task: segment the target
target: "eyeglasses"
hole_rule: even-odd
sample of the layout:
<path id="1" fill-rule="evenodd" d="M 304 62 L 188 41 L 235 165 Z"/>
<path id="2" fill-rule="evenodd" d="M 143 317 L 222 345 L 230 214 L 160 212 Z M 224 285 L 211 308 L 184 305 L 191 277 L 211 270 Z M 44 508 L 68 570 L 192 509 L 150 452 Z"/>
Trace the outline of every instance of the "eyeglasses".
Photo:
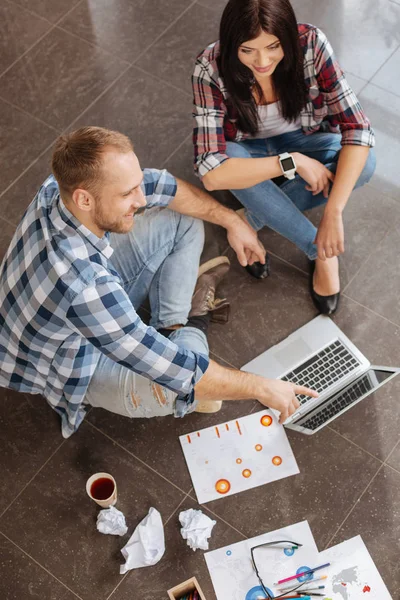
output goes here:
<path id="1" fill-rule="evenodd" d="M 255 551 L 260 548 L 265 547 L 275 547 L 281 544 L 288 544 L 292 547 L 300 547 L 303 545 L 296 542 L 285 540 L 280 540 L 278 541 L 268 542 L 255 546 L 250 549 L 252 565 L 259 581 L 261 587 L 266 596 L 266 600 L 276 600 L 285 596 L 287 596 L 296 591 L 303 586 L 305 582 L 301 582 L 291 589 L 285 590 L 286 591 L 278 596 L 273 596 L 272 597 L 261 578 L 255 559 Z"/>

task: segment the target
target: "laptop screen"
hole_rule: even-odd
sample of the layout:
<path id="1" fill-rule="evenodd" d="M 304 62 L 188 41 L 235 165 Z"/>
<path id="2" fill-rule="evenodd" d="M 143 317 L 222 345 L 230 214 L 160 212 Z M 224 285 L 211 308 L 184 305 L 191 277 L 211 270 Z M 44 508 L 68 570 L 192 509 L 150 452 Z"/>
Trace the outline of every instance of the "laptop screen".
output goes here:
<path id="1" fill-rule="evenodd" d="M 372 368 L 353 381 L 341 390 L 330 397 L 320 404 L 312 411 L 297 421 L 295 425 L 300 425 L 304 428 L 314 430 L 320 427 L 327 421 L 331 419 L 351 405 L 356 403 L 363 397 L 372 393 L 388 379 L 394 376 L 397 370 L 381 370 Z"/>

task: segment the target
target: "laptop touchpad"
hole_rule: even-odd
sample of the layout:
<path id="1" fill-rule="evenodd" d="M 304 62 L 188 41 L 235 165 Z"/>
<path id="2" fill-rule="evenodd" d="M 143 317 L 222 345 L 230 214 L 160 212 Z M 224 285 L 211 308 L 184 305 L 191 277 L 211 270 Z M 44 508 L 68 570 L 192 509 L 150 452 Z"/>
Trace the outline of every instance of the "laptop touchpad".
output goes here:
<path id="1" fill-rule="evenodd" d="M 302 360 L 306 360 L 308 356 L 312 353 L 312 349 L 310 347 L 302 338 L 298 338 L 286 346 L 275 353 L 274 354 L 274 358 L 286 369 L 293 367 Z"/>

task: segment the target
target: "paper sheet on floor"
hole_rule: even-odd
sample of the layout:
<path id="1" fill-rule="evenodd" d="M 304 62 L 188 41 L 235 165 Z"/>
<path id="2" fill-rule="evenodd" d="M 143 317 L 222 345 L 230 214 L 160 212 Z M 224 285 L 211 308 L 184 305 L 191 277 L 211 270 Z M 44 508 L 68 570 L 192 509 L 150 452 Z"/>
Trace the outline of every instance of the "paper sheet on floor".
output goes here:
<path id="1" fill-rule="evenodd" d="M 273 585 L 277 580 L 288 576 L 306 568 L 317 566 L 319 558 L 318 550 L 307 520 L 299 523 L 206 553 L 205 557 L 216 595 L 218 600 L 255 600 L 266 597 L 252 566 L 250 549 L 265 542 L 283 540 L 287 540 L 303 544 L 298 550 L 291 550 L 286 547 L 274 548 L 263 548 L 255 550 L 255 560 L 260 572 L 261 578 L 271 594 L 278 593 Z"/>
<path id="2" fill-rule="evenodd" d="M 266 484 L 299 473 L 299 470 L 284 429 L 279 423 L 277 418 L 270 410 L 264 410 L 242 418 L 180 436 L 180 441 L 199 503 L 207 502 Z"/>
<path id="3" fill-rule="evenodd" d="M 332 563 L 327 571 L 329 575 L 324 592 L 327 598 L 331 600 L 392 600 L 392 597 L 388 591 L 361 537 L 357 536 L 320 553 L 319 558 L 321 563 Z"/>

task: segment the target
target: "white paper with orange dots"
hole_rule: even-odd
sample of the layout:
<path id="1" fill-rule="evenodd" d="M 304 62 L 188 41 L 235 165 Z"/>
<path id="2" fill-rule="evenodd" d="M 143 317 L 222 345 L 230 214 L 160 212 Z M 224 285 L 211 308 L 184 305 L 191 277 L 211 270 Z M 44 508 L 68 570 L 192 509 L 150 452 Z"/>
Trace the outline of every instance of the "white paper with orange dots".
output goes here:
<path id="1" fill-rule="evenodd" d="M 179 437 L 199 503 L 204 503 L 263 485 L 299 473 L 298 467 L 284 429 L 278 422 L 277 417 L 268 409 L 229 422 L 190 433 Z"/>

